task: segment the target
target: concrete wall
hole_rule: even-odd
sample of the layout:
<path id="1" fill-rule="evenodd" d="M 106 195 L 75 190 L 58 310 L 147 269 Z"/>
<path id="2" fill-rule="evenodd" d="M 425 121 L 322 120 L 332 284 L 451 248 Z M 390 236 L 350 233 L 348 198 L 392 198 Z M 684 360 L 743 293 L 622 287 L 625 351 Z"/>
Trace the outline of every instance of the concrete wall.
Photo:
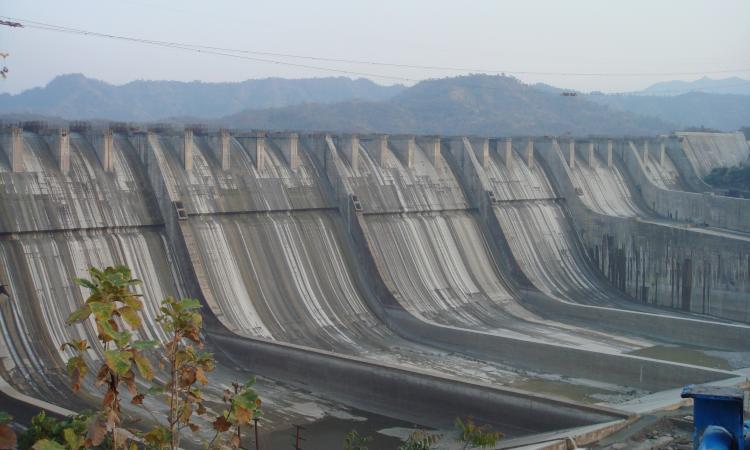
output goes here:
<path id="1" fill-rule="evenodd" d="M 552 320 L 581 324 L 585 326 L 619 331 L 637 336 L 647 336 L 664 341 L 701 346 L 712 346 L 729 350 L 740 350 L 750 341 L 750 326 L 729 326 L 714 322 L 674 317 L 662 314 L 658 311 L 636 311 L 593 305 L 584 305 L 558 299 L 534 290 L 524 290 L 521 294 L 524 299 L 523 305 Z M 531 284 L 516 263 L 510 250 L 495 210 L 497 204 L 492 193 L 492 188 L 469 139 L 451 140 L 452 165 L 474 206 L 479 209 L 484 232 L 490 237 L 489 244 L 496 261 L 514 276 L 505 278 L 506 282 L 530 288 Z M 579 264 L 572 268 L 581 277 L 588 277 L 591 284 L 588 292 L 578 294 L 594 297 L 601 291 L 612 300 L 622 297 L 618 292 L 611 292 L 591 270 L 599 267 L 587 267 L 594 262 L 585 258 L 577 259 L 571 258 L 569 264 Z M 566 236 L 562 238 L 578 241 L 578 236 Z M 587 151 L 594 152 L 593 147 L 586 145 Z M 576 241 L 569 246 L 575 250 Z"/>
<path id="2" fill-rule="evenodd" d="M 740 231 L 750 231 L 750 200 L 719 196 L 708 193 L 697 193 L 667 190 L 657 187 L 646 174 L 642 159 L 637 148 L 631 141 L 622 153 L 623 160 L 635 184 L 635 188 L 651 208 L 662 216 L 679 221 L 684 221 L 695 224 Z"/>
<path id="3" fill-rule="evenodd" d="M 206 274 L 197 251 L 189 222 L 175 214 L 175 203 L 181 201 L 179 193 L 170 187 L 167 163 L 160 145 L 152 137 L 149 161 L 149 175 L 162 212 L 165 216 L 165 225 L 176 264 L 186 281 L 185 285 L 189 295 L 201 299 L 209 312 L 209 340 L 220 345 L 223 352 L 243 366 L 279 380 L 300 384 L 317 392 L 329 393 L 340 400 L 398 417 L 424 420 L 426 414 L 433 420 L 445 420 L 434 413 L 434 401 L 439 398 L 444 408 L 447 404 L 452 414 L 474 417 L 488 423 L 497 423 L 498 411 L 503 418 L 498 425 L 542 430 L 621 418 L 622 414 L 595 407 L 573 405 L 510 390 L 502 389 L 416 372 L 356 358 L 337 355 L 305 347 L 253 338 L 241 338 L 226 331 L 240 332 L 225 318 L 215 313 L 220 310 L 209 287 Z"/>
<path id="4" fill-rule="evenodd" d="M 579 199 L 561 149 L 555 142 L 547 142 L 542 153 L 545 166 L 560 196 L 564 197 L 577 231 L 596 266 L 614 286 L 641 303 L 713 315 L 739 321 L 750 322 L 750 303 L 747 298 L 750 291 L 750 246 L 747 240 L 712 233 L 708 231 L 646 221 L 635 218 L 624 219 L 595 213 L 586 207 Z"/>
<path id="5" fill-rule="evenodd" d="M 236 363 L 249 368 L 263 367 L 264 373 L 271 377 L 289 380 L 321 394 L 327 393 L 370 410 L 398 417 L 417 423 L 430 422 L 451 428 L 454 416 L 472 417 L 479 423 L 494 424 L 497 429 L 508 430 L 513 433 L 525 428 L 523 434 L 625 418 L 626 414 L 591 405 L 574 404 L 510 389 L 500 389 L 476 383 L 469 383 L 443 376 L 418 372 L 295 346 L 218 334 L 213 334 L 210 339 L 232 354 L 238 355 Z"/>

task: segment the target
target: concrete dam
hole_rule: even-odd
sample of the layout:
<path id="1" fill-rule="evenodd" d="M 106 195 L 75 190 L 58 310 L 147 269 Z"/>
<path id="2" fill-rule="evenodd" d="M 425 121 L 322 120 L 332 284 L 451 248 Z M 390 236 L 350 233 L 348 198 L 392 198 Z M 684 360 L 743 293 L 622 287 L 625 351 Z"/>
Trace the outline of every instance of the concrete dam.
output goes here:
<path id="1" fill-rule="evenodd" d="M 342 436 L 362 420 L 373 422 L 373 432 L 418 426 L 449 431 L 455 417 L 471 417 L 506 433 L 508 442 L 532 442 L 540 436 L 576 436 L 580 445 L 600 431 L 620 428 L 662 392 L 690 383 L 731 382 L 750 364 L 750 202 L 716 194 L 701 178 L 713 168 L 748 161 L 748 143 L 738 134 L 682 133 L 651 138 L 602 138 L 402 136 L 211 130 L 200 127 L 176 130 L 166 126 L 93 128 L 82 123 L 62 130 L 33 123 L 0 131 L 0 280 L 10 295 L 0 299 L 0 401 L 20 415 L 30 407 L 62 414 L 92 405 L 90 397 L 70 395 L 62 342 L 96 336 L 91 323 L 67 327 L 64 320 L 87 296 L 73 281 L 91 267 L 126 263 L 144 283 L 139 288 L 146 304 L 144 325 L 137 333 L 149 339 L 167 339 L 155 319 L 161 299 L 171 295 L 201 299 L 208 343 L 221 364 L 215 375 L 224 384 L 256 375 L 264 406 L 263 433 L 281 432 L 296 424 L 338 420 Z M 99 348 L 88 352 L 92 367 L 103 356 Z"/>

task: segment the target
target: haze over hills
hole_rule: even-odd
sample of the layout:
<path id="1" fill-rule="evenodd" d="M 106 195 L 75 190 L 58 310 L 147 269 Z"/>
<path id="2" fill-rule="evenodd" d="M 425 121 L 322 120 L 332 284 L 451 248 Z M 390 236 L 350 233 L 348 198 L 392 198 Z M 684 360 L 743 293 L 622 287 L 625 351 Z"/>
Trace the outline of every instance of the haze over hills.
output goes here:
<path id="1" fill-rule="evenodd" d="M 632 94 L 659 95 L 679 95 L 692 92 L 697 92 L 721 94 L 750 95 L 750 80 L 743 79 L 738 77 L 733 77 L 722 79 L 713 79 L 708 77 L 704 77 L 694 81 L 688 81 L 676 80 L 656 83 L 641 91 Z"/>
<path id="2" fill-rule="evenodd" d="M 522 134 L 653 134 L 668 131 L 673 126 L 662 121 L 612 109 L 579 97 L 566 97 L 539 91 L 511 77 L 480 75 L 473 75 L 424 81 L 403 91 L 388 101 L 380 102 L 351 101 L 328 105 L 310 104 L 265 110 L 250 110 L 223 118 L 216 123 L 238 128 L 255 127 L 277 129 L 319 130 L 400 133 L 477 134 L 481 135 Z"/>
<path id="3" fill-rule="evenodd" d="M 44 87 L 31 89 L 16 95 L 2 94 L 0 100 L 2 112 L 29 113 L 63 117 L 69 119 L 84 119 L 103 118 L 126 121 L 149 121 L 178 116 L 189 116 L 197 118 L 216 118 L 248 108 L 272 108 L 307 102 L 329 103 L 357 98 L 375 101 L 388 99 L 405 88 L 399 85 L 383 86 L 366 79 L 354 80 L 344 77 L 297 79 L 268 78 L 232 83 L 216 83 L 140 80 L 117 86 L 77 74 L 59 75 Z"/>
<path id="4" fill-rule="evenodd" d="M 0 94 L 0 115 L 7 121 L 46 117 L 60 117 L 70 120 L 93 119 L 124 121 L 149 121 L 172 120 L 180 122 L 211 121 L 218 125 L 231 127 L 313 130 L 402 132 L 455 134 L 652 134 L 693 126 L 703 126 L 728 131 L 750 124 L 750 96 L 694 92 L 675 96 L 630 94 L 561 96 L 563 89 L 545 84 L 527 85 L 512 77 L 477 75 L 428 80 L 411 87 L 398 85 L 382 86 L 368 80 L 337 77 L 289 80 L 277 78 L 251 80 L 235 83 L 216 83 L 161 81 L 137 81 L 117 86 L 80 75 L 65 75 L 56 78 L 45 87 L 32 89 L 16 95 Z M 727 80 L 700 80 L 704 89 L 711 81 L 727 86 Z"/>
<path id="5" fill-rule="evenodd" d="M 716 94 L 701 92 L 692 92 L 675 96 L 617 95 L 590 95 L 585 97 L 594 102 L 610 106 L 615 109 L 657 118 L 676 124 L 681 128 L 697 126 L 702 126 L 723 131 L 735 131 L 744 126 L 750 125 L 750 96 L 745 95 Z"/>

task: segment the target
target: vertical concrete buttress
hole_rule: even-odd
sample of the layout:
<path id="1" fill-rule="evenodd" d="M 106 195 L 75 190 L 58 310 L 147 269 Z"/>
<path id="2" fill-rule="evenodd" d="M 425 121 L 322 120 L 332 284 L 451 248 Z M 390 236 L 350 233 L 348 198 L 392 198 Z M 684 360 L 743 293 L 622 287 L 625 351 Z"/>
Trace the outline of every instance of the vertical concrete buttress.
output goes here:
<path id="1" fill-rule="evenodd" d="M 424 139 L 424 147 L 423 149 L 432 165 L 439 171 L 442 170 L 442 165 L 441 144 L 440 137 L 436 136 L 431 136 Z M 483 141 L 483 152 L 488 151 L 488 140 Z M 413 148 L 414 143 L 414 139 L 410 139 L 410 144 Z M 409 153 L 413 155 L 413 150 Z"/>
<path id="2" fill-rule="evenodd" d="M 406 155 L 407 167 L 410 168 L 413 166 L 414 151 L 415 143 L 415 137 L 411 137 L 407 139 L 407 153 Z"/>
<path id="3" fill-rule="evenodd" d="M 349 135 L 343 135 L 341 139 L 342 152 L 347 159 L 354 173 L 358 173 L 359 161 L 359 156 L 360 144 L 359 137 L 354 134 Z"/>
<path id="4" fill-rule="evenodd" d="M 185 129 L 183 135 L 183 139 L 182 160 L 184 169 L 188 172 L 192 171 L 193 165 L 193 129 Z"/>
<path id="5" fill-rule="evenodd" d="M 534 146 L 533 139 L 529 138 L 526 149 L 527 163 L 527 165 L 530 169 L 534 167 Z"/>
<path id="6" fill-rule="evenodd" d="M 298 151 L 299 134 L 295 133 L 289 133 L 280 137 L 279 142 L 281 149 L 283 155 L 292 170 L 295 171 L 299 168 L 301 162 Z"/>
<path id="7" fill-rule="evenodd" d="M 644 139 L 643 143 L 642 156 L 643 163 L 647 163 L 649 158 L 649 147 L 648 140 Z"/>
<path id="8" fill-rule="evenodd" d="M 112 172 L 114 169 L 113 142 L 113 133 L 111 129 L 107 129 L 100 135 L 95 135 L 93 139 L 96 152 L 100 162 L 105 172 Z"/>
<path id="9" fill-rule="evenodd" d="M 587 162 L 589 166 L 593 168 L 595 164 L 595 144 L 592 140 L 588 143 L 587 150 Z"/>
<path id="10" fill-rule="evenodd" d="M 388 144 L 388 135 L 381 135 L 376 138 L 377 146 L 378 163 L 380 168 L 387 168 L 388 150 L 387 152 Z"/>
<path id="11" fill-rule="evenodd" d="M 228 130 L 224 129 L 220 129 L 220 162 L 222 171 L 229 171 L 231 167 L 231 136 Z"/>
<path id="12" fill-rule="evenodd" d="M 266 153 L 265 144 L 265 134 L 260 132 L 255 134 L 254 150 L 253 148 L 251 152 L 255 162 L 257 171 L 263 170 L 265 166 L 267 157 Z"/>
<path id="13" fill-rule="evenodd" d="M 576 168 L 575 167 L 575 141 L 576 140 L 572 139 L 569 142 L 569 162 L 568 164 L 570 169 Z"/>
<path id="14" fill-rule="evenodd" d="M 55 153 L 57 157 L 60 171 L 65 174 L 69 173 L 70 165 L 70 153 L 69 130 L 66 128 L 62 128 L 57 131 L 55 138 Z"/>
<path id="15" fill-rule="evenodd" d="M 488 138 L 483 138 L 481 144 L 481 158 L 482 168 L 487 169 L 490 165 L 489 142 Z"/>
<path id="16" fill-rule="evenodd" d="M 512 154 L 513 153 L 512 146 L 512 138 L 506 138 L 505 141 L 504 159 L 506 167 L 509 169 L 513 168 L 512 167 L 513 159 Z M 498 143 L 499 145 L 499 140 Z"/>
<path id="17" fill-rule="evenodd" d="M 606 157 L 607 161 L 607 167 L 610 168 L 613 166 L 613 151 L 614 143 L 612 139 L 607 140 L 607 153 Z"/>
<path id="18" fill-rule="evenodd" d="M 10 132 L 6 137 L 5 142 L 3 142 L 3 146 L 9 161 L 11 172 L 22 172 L 25 170 L 24 157 L 24 153 L 23 130 L 17 127 L 11 127 Z"/>
<path id="19" fill-rule="evenodd" d="M 660 150 L 659 148 L 659 163 L 660 167 L 664 167 L 665 163 L 666 153 L 666 144 L 664 140 L 663 139 L 659 141 Z"/>

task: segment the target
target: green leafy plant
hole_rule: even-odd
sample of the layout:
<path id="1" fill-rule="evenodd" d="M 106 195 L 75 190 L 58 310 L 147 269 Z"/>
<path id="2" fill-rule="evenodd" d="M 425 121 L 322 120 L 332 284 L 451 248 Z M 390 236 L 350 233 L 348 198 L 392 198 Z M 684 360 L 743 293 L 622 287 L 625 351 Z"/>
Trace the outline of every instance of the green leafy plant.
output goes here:
<path id="1" fill-rule="evenodd" d="M 52 449 L 75 450 L 84 448 L 86 433 L 92 418 L 91 414 L 83 413 L 60 419 L 53 416 L 48 416 L 45 412 L 41 412 L 32 418 L 28 428 L 18 437 L 18 449 L 25 449 L 31 448 L 40 449 Z M 113 448 L 111 439 L 106 439 L 96 448 L 104 450 Z"/>
<path id="2" fill-rule="evenodd" d="M 98 340 L 102 348 L 104 359 L 95 376 L 95 384 L 106 388 L 102 400 L 100 412 L 92 418 L 84 442 L 85 447 L 100 445 L 108 435 L 112 436 L 114 448 L 127 448 L 133 434 L 122 427 L 120 390 L 123 385 L 131 394 L 133 403 L 142 402 L 143 395 L 137 391 L 135 368 L 144 380 L 151 380 L 154 376 L 152 366 L 143 351 L 157 347 L 156 341 L 142 340 L 133 340 L 132 330 L 138 329 L 141 325 L 140 313 L 144 304 L 130 288 L 142 283 L 132 277 L 131 270 L 123 265 L 103 269 L 89 268 L 90 279 L 76 279 L 76 283 L 90 290 L 90 295 L 82 306 L 68 317 L 67 324 L 73 324 L 93 318 L 96 326 Z M 76 340 L 64 343 L 62 349 L 70 349 L 76 354 L 66 362 L 74 392 L 78 392 L 88 371 L 85 356 L 91 345 L 86 340 Z"/>
<path id="3" fill-rule="evenodd" d="M 456 418 L 455 425 L 459 432 L 458 442 L 463 444 L 463 449 L 478 448 L 487 448 L 494 447 L 500 439 L 504 437 L 503 433 L 491 431 L 487 425 L 479 426 L 470 417 L 463 422 L 460 418 Z"/>
<path id="4" fill-rule="evenodd" d="M 255 380 L 251 379 L 243 385 L 236 383 L 232 383 L 232 390 L 226 389 L 224 392 L 223 401 L 229 407 L 222 414 L 214 420 L 213 427 L 216 433 L 213 439 L 209 445 L 209 449 L 216 447 L 217 438 L 223 433 L 227 433 L 227 438 L 224 442 L 220 442 L 219 448 L 222 446 L 234 448 L 242 448 L 242 427 L 248 426 L 250 422 L 261 417 L 261 410 L 260 412 L 261 401 L 253 387 Z"/>
<path id="5" fill-rule="evenodd" d="M 442 437 L 439 435 L 431 434 L 425 430 L 418 429 L 412 432 L 406 441 L 402 445 L 398 447 L 398 450 L 431 450 L 435 444 L 439 442 Z"/>
<path id="6" fill-rule="evenodd" d="M 367 445 L 372 441 L 372 437 L 360 436 L 354 429 L 346 435 L 343 446 L 343 450 L 368 450 Z"/>
<path id="7" fill-rule="evenodd" d="M 167 298 L 162 302 L 157 320 L 168 337 L 158 357 L 159 365 L 169 375 L 164 382 L 155 381 L 150 389 L 140 393 L 136 384 L 137 375 L 143 381 L 150 382 L 155 379 L 153 367 L 146 353 L 160 346 L 156 341 L 134 339 L 133 332 L 141 327 L 143 303 L 131 288 L 140 284 L 140 280 L 134 279 L 128 266 L 118 266 L 101 269 L 89 268 L 90 279 L 77 279 L 76 283 L 92 291 L 85 303 L 68 318 L 68 325 L 93 319 L 97 332 L 97 340 L 104 358 L 95 375 L 95 384 L 106 388 L 99 412 L 89 418 L 84 428 L 76 421 L 75 426 L 57 427 L 55 432 L 36 432 L 34 448 L 38 450 L 75 450 L 111 444 L 110 448 L 135 450 L 139 447 L 179 449 L 182 432 L 186 429 L 196 432 L 200 429 L 194 418 L 201 416 L 213 424 L 215 435 L 209 446 L 213 448 L 240 448 L 242 439 L 241 428 L 260 416 L 260 399 L 252 388 L 254 379 L 242 385 L 233 383 L 233 390 L 225 389 L 223 401 L 229 406 L 218 418 L 208 417 L 201 387 L 208 384 L 207 374 L 215 369 L 215 361 L 212 354 L 203 350 L 201 305 L 199 300 Z M 61 349 L 71 351 L 74 355 L 66 363 L 74 392 L 78 392 L 89 370 L 86 359 L 92 344 L 83 339 L 64 343 Z M 121 410 L 120 389 L 124 386 L 131 395 L 131 404 L 141 407 L 153 417 L 155 428 L 145 432 L 124 428 Z M 163 399 L 167 408 L 166 419 L 158 417 L 143 404 L 147 395 Z M 42 416 L 39 430 L 51 428 Z"/>
<path id="8" fill-rule="evenodd" d="M 0 450 L 6 450 L 15 449 L 17 442 L 17 437 L 15 432 L 10 425 L 13 419 L 13 417 L 3 411 L 0 411 Z"/>

